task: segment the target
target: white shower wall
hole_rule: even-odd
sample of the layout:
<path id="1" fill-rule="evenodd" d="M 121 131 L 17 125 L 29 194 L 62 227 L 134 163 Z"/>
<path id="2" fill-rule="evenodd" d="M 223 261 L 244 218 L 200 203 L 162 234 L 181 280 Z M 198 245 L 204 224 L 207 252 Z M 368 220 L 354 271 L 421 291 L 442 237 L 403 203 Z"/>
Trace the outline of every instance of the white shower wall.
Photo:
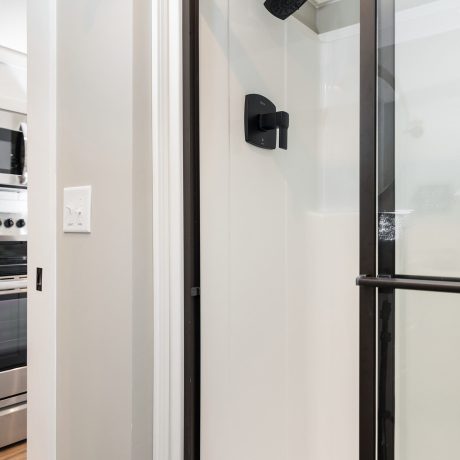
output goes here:
<path id="1" fill-rule="evenodd" d="M 270 15 L 259 0 L 201 0 L 200 25 L 202 277 L 202 454 L 204 460 L 356 459 L 358 454 L 358 292 L 353 282 L 358 272 L 358 187 L 359 31 L 357 26 L 318 36 L 294 18 L 282 22 Z M 265 151 L 249 145 L 244 141 L 244 95 L 255 92 L 262 94 L 291 115 L 288 150 Z"/>

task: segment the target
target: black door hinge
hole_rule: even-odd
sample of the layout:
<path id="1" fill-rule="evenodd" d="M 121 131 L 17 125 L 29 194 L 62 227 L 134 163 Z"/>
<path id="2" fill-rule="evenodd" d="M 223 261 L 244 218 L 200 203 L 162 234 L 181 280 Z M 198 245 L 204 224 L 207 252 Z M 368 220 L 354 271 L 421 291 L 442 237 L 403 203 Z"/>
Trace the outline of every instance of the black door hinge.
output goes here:
<path id="1" fill-rule="evenodd" d="M 200 296 L 200 287 L 192 287 L 191 290 L 191 295 L 192 297 L 196 297 Z"/>

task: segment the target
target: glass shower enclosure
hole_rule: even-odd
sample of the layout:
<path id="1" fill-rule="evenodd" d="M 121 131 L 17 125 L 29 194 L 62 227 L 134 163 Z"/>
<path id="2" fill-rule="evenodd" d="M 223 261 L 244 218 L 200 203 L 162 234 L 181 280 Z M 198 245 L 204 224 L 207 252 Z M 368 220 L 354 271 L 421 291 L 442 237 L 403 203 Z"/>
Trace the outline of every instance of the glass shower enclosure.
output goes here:
<path id="1" fill-rule="evenodd" d="M 193 6 L 196 23 L 185 23 L 188 106 L 185 111 L 187 142 L 195 156 L 184 156 L 186 193 L 185 354 L 185 460 L 423 460 L 459 458 L 460 408 L 460 373 L 456 358 L 460 343 L 460 155 L 460 60 L 455 58 L 460 36 L 460 7 L 457 0 L 270 0 L 264 8 L 264 0 L 194 0 L 183 5 Z M 289 116 L 288 149 L 267 149 L 264 135 L 250 144 L 245 137 L 245 99 L 255 94 Z M 257 127 L 276 129 L 277 117 L 269 116 Z"/>
<path id="2" fill-rule="evenodd" d="M 458 235 L 460 220 L 460 133 L 456 121 L 460 115 L 460 65 L 454 54 L 460 39 L 460 9 L 458 2 L 447 0 L 406 2 L 399 0 L 361 1 L 361 252 L 360 301 L 361 305 L 360 459 L 405 460 L 451 459 L 459 456 L 458 438 L 460 431 L 460 372 L 456 363 L 460 344 L 458 321 L 460 317 L 460 239 Z"/>

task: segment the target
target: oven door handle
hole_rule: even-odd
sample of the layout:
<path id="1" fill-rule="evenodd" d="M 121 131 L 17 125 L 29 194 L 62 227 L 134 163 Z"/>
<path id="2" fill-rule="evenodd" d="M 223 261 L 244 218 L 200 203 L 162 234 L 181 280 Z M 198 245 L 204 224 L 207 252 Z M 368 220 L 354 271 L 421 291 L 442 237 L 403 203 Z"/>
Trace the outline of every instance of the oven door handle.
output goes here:
<path id="1" fill-rule="evenodd" d="M 21 280 L 1 280 L 0 283 L 0 296 L 15 293 L 27 292 L 27 279 L 23 279 Z"/>
<path id="2" fill-rule="evenodd" d="M 21 185 L 27 185 L 28 181 L 28 140 L 27 123 L 23 122 L 20 125 L 20 130 L 23 134 L 24 142 L 24 161 L 22 174 L 20 177 L 20 181 Z"/>
<path id="3" fill-rule="evenodd" d="M 0 417 L 8 416 L 17 413 L 28 410 L 27 409 L 27 402 L 25 402 L 13 407 L 7 408 L 0 410 Z"/>
<path id="4" fill-rule="evenodd" d="M 10 290 L 0 291 L 0 299 L 5 296 L 9 295 L 20 294 L 27 294 L 27 289 L 12 289 L 14 290 Z"/>

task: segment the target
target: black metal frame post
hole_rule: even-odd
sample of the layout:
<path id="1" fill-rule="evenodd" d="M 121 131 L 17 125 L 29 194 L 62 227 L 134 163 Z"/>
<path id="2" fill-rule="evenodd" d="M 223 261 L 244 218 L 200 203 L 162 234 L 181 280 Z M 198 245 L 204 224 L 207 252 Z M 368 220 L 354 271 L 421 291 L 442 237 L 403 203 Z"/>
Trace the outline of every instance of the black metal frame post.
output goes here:
<path id="1" fill-rule="evenodd" d="M 395 307 L 395 293 L 396 289 L 436 292 L 460 293 L 460 278 L 434 277 L 411 275 L 402 275 L 395 273 L 395 248 L 397 237 L 397 218 L 395 200 L 395 0 L 361 0 L 361 61 L 360 168 L 360 275 L 357 280 L 360 292 L 360 460 L 394 460 L 395 456 Z M 376 305 L 376 293 L 378 289 L 378 300 Z"/>
<path id="2" fill-rule="evenodd" d="M 200 460 L 200 383 L 201 364 L 200 331 L 200 136 L 199 113 L 199 0 L 183 0 L 183 152 L 184 192 L 183 196 L 184 204 L 184 460 Z"/>
<path id="3" fill-rule="evenodd" d="M 360 286 L 359 327 L 360 332 L 359 413 L 359 460 L 394 460 L 395 344 L 395 289 L 460 293 L 460 278 L 395 275 L 395 244 L 396 232 L 395 209 L 395 175 L 394 32 L 394 0 L 361 0 L 360 125 L 360 275 L 356 282 Z M 200 147 L 199 104 L 199 0 L 183 0 L 184 182 L 184 354 L 185 358 L 184 381 L 184 460 L 200 460 L 200 455 L 200 250 L 200 209 L 199 168 Z M 390 233 L 386 235 L 382 232 L 386 228 Z M 377 386 L 377 368 L 380 372 Z M 385 90 L 388 98 L 383 101 Z"/>
<path id="4" fill-rule="evenodd" d="M 376 153 L 378 177 L 377 183 L 378 195 L 378 272 L 379 276 L 394 277 L 396 262 L 395 258 L 397 222 L 395 200 L 395 0 L 377 0 L 377 141 L 377 149 Z M 395 410 L 395 300 L 395 290 L 392 286 L 379 288 L 378 293 L 378 374 L 377 397 L 378 404 L 377 423 L 377 451 L 379 460 L 394 460 Z"/>
<path id="5" fill-rule="evenodd" d="M 376 146 L 377 80 L 377 59 L 376 55 L 377 45 L 377 13 L 375 0 L 361 0 L 361 32 L 360 97 L 360 274 L 375 277 L 377 257 L 376 250 Z M 360 357 L 359 394 L 360 398 L 359 417 L 359 436 L 360 460 L 375 460 L 376 442 L 376 291 L 374 287 L 360 286 Z"/>

